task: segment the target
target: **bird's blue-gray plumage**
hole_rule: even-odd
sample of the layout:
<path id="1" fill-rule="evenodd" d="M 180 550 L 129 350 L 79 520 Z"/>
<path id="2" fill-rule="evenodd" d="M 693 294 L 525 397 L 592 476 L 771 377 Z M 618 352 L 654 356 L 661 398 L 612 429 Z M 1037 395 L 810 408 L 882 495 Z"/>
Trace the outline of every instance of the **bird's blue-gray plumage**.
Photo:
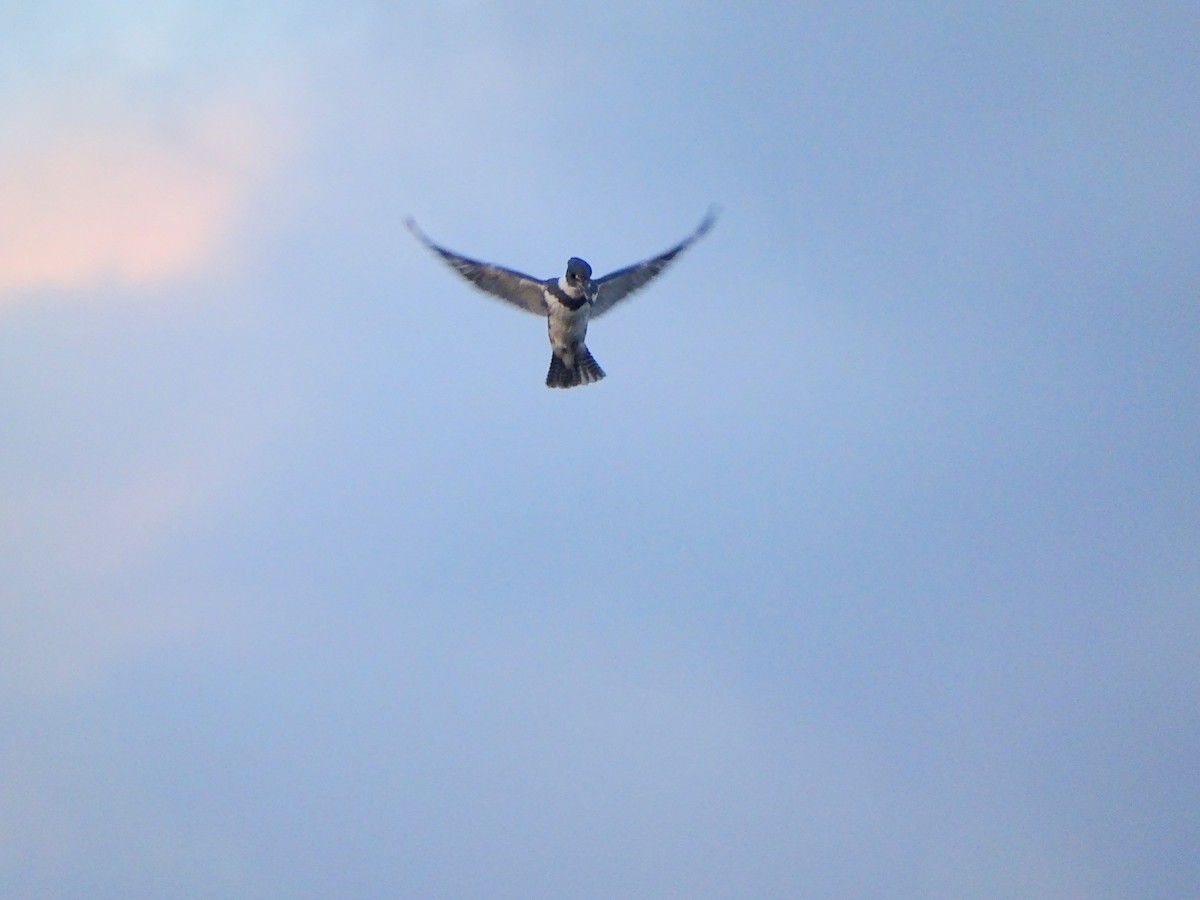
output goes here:
<path id="1" fill-rule="evenodd" d="M 563 277 L 541 280 L 504 267 L 465 257 L 436 244 L 425 235 L 411 218 L 406 223 L 416 237 L 457 272 L 479 289 L 527 311 L 545 316 L 553 355 L 545 384 L 551 387 L 571 387 L 600 380 L 606 376 L 586 346 L 585 341 L 589 320 L 603 314 L 656 277 L 679 255 L 711 228 L 716 219 L 716 210 L 711 208 L 696 230 L 685 239 L 661 254 L 593 280 L 590 264 L 577 257 L 570 258 Z"/>

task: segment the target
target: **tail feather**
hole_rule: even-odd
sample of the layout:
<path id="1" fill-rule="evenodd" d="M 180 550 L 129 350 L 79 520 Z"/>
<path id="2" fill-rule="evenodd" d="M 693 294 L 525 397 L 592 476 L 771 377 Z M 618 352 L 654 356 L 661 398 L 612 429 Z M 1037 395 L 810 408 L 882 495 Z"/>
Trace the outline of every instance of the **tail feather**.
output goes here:
<path id="1" fill-rule="evenodd" d="M 558 355 L 553 352 L 546 380 L 547 387 L 566 388 L 592 383 L 604 378 L 605 373 L 585 346 L 580 346 L 575 352 L 573 366 L 568 367 Z"/>

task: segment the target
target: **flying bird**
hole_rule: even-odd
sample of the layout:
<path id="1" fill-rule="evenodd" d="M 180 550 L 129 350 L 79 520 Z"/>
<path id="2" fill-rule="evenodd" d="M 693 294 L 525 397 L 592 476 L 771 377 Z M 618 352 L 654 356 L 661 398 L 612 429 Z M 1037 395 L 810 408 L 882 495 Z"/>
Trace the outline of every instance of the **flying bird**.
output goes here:
<path id="1" fill-rule="evenodd" d="M 691 235 L 659 255 L 593 280 L 590 264 L 575 256 L 568 260 L 565 273 L 559 278 L 540 279 L 497 265 L 483 262 L 457 254 L 435 243 L 422 232 L 413 219 L 409 218 L 406 223 L 414 235 L 464 278 L 483 291 L 530 312 L 546 317 L 552 355 L 546 381 L 547 387 L 566 388 L 592 383 L 606 376 L 584 343 L 589 321 L 600 316 L 661 273 L 674 259 L 708 231 L 715 221 L 717 212 L 712 207 Z"/>

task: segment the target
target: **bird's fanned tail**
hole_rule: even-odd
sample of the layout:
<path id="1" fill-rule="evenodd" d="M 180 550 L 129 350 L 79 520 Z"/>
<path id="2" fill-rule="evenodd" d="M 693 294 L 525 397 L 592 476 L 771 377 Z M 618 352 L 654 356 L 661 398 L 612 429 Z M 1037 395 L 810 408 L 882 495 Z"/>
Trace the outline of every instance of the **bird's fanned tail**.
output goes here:
<path id="1" fill-rule="evenodd" d="M 574 366 L 568 367 L 558 355 L 552 353 L 550 365 L 546 380 L 546 386 L 556 388 L 568 388 L 595 382 L 605 378 L 605 373 L 585 346 L 580 346 L 574 356 Z"/>

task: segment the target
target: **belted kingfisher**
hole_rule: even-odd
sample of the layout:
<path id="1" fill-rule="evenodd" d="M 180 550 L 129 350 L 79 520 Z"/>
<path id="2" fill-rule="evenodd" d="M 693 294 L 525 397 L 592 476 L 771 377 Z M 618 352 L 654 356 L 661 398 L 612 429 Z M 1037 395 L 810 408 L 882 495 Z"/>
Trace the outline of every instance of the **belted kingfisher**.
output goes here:
<path id="1" fill-rule="evenodd" d="M 547 387 L 568 388 L 597 381 L 606 375 L 584 344 L 589 321 L 601 315 L 662 272 L 672 260 L 707 232 L 715 222 L 717 211 L 714 206 L 690 236 L 659 255 L 593 280 L 590 264 L 576 256 L 569 259 L 563 277 L 542 280 L 499 266 L 464 257 L 434 243 L 419 228 L 411 217 L 406 223 L 414 235 L 463 277 L 480 289 L 525 310 L 546 317 L 552 356 L 546 382 Z"/>

